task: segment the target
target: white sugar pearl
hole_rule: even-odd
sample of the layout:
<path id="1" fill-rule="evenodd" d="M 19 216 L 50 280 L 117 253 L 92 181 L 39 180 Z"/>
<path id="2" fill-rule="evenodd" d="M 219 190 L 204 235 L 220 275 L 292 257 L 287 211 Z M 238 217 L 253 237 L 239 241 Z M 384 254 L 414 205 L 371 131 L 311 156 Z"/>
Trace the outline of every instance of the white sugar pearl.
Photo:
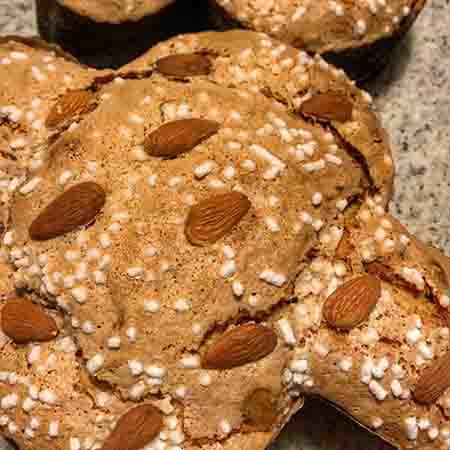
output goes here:
<path id="1" fill-rule="evenodd" d="M 82 331 L 86 334 L 91 334 L 94 332 L 95 328 L 92 322 L 88 320 L 89 321 L 85 321 L 82 325 Z"/>
<path id="2" fill-rule="evenodd" d="M 234 260 L 231 260 L 227 261 L 221 266 L 220 271 L 220 276 L 224 278 L 228 278 L 234 275 L 235 274 L 237 269 L 236 264 Z"/>
<path id="3" fill-rule="evenodd" d="M 79 439 L 71 437 L 69 441 L 69 446 L 70 450 L 80 450 L 81 448 L 81 443 Z"/>
<path id="4" fill-rule="evenodd" d="M 19 399 L 18 395 L 13 393 L 5 396 L 1 399 L 0 403 L 0 407 L 3 409 L 11 409 L 16 407 L 18 403 Z"/>
<path id="5" fill-rule="evenodd" d="M 155 313 L 159 311 L 160 309 L 160 303 L 158 300 L 152 299 L 150 300 L 145 300 L 144 303 L 144 311 L 146 312 Z"/>
<path id="6" fill-rule="evenodd" d="M 86 302 L 88 298 L 88 293 L 87 288 L 83 287 L 78 287 L 71 290 L 71 293 L 73 297 L 77 302 L 81 304 Z"/>
<path id="7" fill-rule="evenodd" d="M 214 170 L 215 164 L 213 161 L 205 161 L 205 162 L 197 166 L 194 170 L 194 174 L 197 179 L 201 179 L 205 177 L 209 174 Z"/>
<path id="8" fill-rule="evenodd" d="M 308 368 L 308 361 L 304 359 L 300 359 L 302 360 L 297 360 L 293 361 L 290 363 L 290 367 L 291 371 L 298 373 L 303 373 L 307 372 Z"/>
<path id="9" fill-rule="evenodd" d="M 321 204 L 323 197 L 321 193 L 319 192 L 317 192 L 313 194 L 312 199 L 311 201 L 314 206 L 319 206 Z"/>
<path id="10" fill-rule="evenodd" d="M 220 430 L 225 434 L 227 434 L 231 433 L 232 429 L 232 428 L 229 422 L 225 420 L 222 420 L 219 425 Z"/>
<path id="11" fill-rule="evenodd" d="M 383 388 L 377 381 L 373 380 L 369 382 L 369 388 L 370 392 L 374 395 L 377 400 L 381 401 L 385 399 L 387 395 L 387 393 Z"/>
<path id="12" fill-rule="evenodd" d="M 59 423 L 56 421 L 51 421 L 49 422 L 48 435 L 53 438 L 58 436 L 59 434 Z"/>
<path id="13" fill-rule="evenodd" d="M 367 26 L 366 22 L 362 20 L 358 20 L 355 25 L 354 29 L 356 34 L 360 35 L 358 36 L 363 36 L 367 31 Z"/>
<path id="14" fill-rule="evenodd" d="M 413 345 L 417 343 L 420 339 L 422 334 L 420 330 L 416 328 L 413 328 L 406 333 L 406 339 L 409 345 Z"/>
<path id="15" fill-rule="evenodd" d="M 133 376 L 136 376 L 141 375 L 144 369 L 142 362 L 135 360 L 129 360 L 128 362 L 128 366 L 130 371 Z"/>
<path id="16" fill-rule="evenodd" d="M 450 297 L 447 295 L 444 294 L 439 297 L 439 302 L 442 307 L 447 308 L 450 306 Z"/>
<path id="17" fill-rule="evenodd" d="M 409 417 L 404 420 L 404 422 L 406 430 L 406 434 L 409 440 L 413 440 L 417 439 L 418 435 L 418 428 L 417 421 L 416 417 Z"/>
<path id="18" fill-rule="evenodd" d="M 434 428 L 430 428 L 428 432 L 428 436 L 432 441 L 436 439 L 439 435 L 439 431 L 437 427 L 432 427 Z"/>
<path id="19" fill-rule="evenodd" d="M 328 347 L 325 345 L 320 343 L 316 343 L 313 348 L 316 353 L 323 358 L 327 356 L 328 355 L 330 351 Z"/>
<path id="20" fill-rule="evenodd" d="M 348 204 L 348 201 L 345 199 L 341 199 L 336 202 L 336 208 L 340 211 L 344 211 Z"/>
<path id="21" fill-rule="evenodd" d="M 181 361 L 181 365 L 185 368 L 190 369 L 195 369 L 199 367 L 200 367 L 200 359 L 198 355 L 188 355 L 184 357 L 183 357 Z"/>
<path id="22" fill-rule="evenodd" d="M 147 246 L 144 251 L 144 255 L 147 257 L 152 257 L 156 256 L 158 252 L 156 248 L 153 246 Z"/>
<path id="23" fill-rule="evenodd" d="M 39 400 L 44 403 L 51 405 L 55 405 L 57 403 L 58 399 L 55 393 L 49 389 L 45 389 L 39 393 Z"/>
<path id="24" fill-rule="evenodd" d="M 95 373 L 103 366 L 104 362 L 104 358 L 101 354 L 97 354 L 87 361 L 86 366 L 87 369 L 89 373 L 93 374 Z"/>
<path id="25" fill-rule="evenodd" d="M 403 390 L 399 381 L 397 380 L 393 380 L 391 383 L 391 390 L 393 394 L 395 397 L 399 397 L 402 395 L 403 391 Z"/>
<path id="26" fill-rule="evenodd" d="M 188 299 L 181 298 L 177 300 L 176 300 L 174 305 L 174 309 L 178 312 L 186 312 L 190 310 L 191 308 L 191 304 Z"/>
<path id="27" fill-rule="evenodd" d="M 126 334 L 130 342 L 135 342 L 137 337 L 137 329 L 134 327 L 130 327 L 126 330 Z"/>
<path id="28" fill-rule="evenodd" d="M 351 359 L 349 358 L 343 358 L 339 363 L 339 368 L 344 372 L 349 372 L 351 369 L 353 364 Z"/>
<path id="29" fill-rule="evenodd" d="M 199 380 L 200 385 L 204 386 L 208 386 L 210 385 L 212 380 L 210 374 L 206 373 L 204 373 L 200 375 Z"/>
<path id="30" fill-rule="evenodd" d="M 282 286 L 286 283 L 287 279 L 285 275 L 278 273 L 268 269 L 267 269 L 260 273 L 259 278 L 267 283 L 277 287 L 281 287 Z"/>
<path id="31" fill-rule="evenodd" d="M 73 174 L 71 171 L 66 170 L 66 171 L 63 172 L 58 179 L 58 183 L 62 186 L 63 186 L 68 183 L 68 181 L 72 178 Z"/>
<path id="32" fill-rule="evenodd" d="M 232 285 L 233 294 L 237 297 L 242 297 L 245 291 L 245 289 L 241 282 L 239 281 L 234 281 Z"/>
<path id="33" fill-rule="evenodd" d="M 265 223 L 267 227 L 270 231 L 274 233 L 280 231 L 280 226 L 276 220 L 272 217 L 266 217 L 264 220 Z"/>
<path id="34" fill-rule="evenodd" d="M 138 279 L 142 277 L 144 275 L 145 271 L 143 267 L 129 267 L 127 270 L 127 274 L 130 278 L 134 278 Z"/>
<path id="35" fill-rule="evenodd" d="M 34 417 L 32 417 L 30 421 L 30 426 L 33 430 L 37 430 L 39 427 L 40 426 L 40 422 L 38 418 Z"/>
<path id="36" fill-rule="evenodd" d="M 121 342 L 121 338 L 118 336 L 113 336 L 109 338 L 107 342 L 107 345 L 109 349 L 116 349 L 120 348 Z"/>
<path id="37" fill-rule="evenodd" d="M 29 397 L 28 397 L 23 401 L 22 405 L 22 409 L 26 412 L 30 412 L 36 405 L 36 402 Z"/>
<path id="38" fill-rule="evenodd" d="M 164 378 L 167 372 L 166 368 L 153 365 L 146 367 L 145 371 L 147 375 L 153 378 L 160 378 L 158 379 Z"/>
<path id="39" fill-rule="evenodd" d="M 383 420 L 381 418 L 377 417 L 372 420 L 372 427 L 375 429 L 379 429 L 383 424 Z"/>
<path id="40" fill-rule="evenodd" d="M 227 245 L 224 245 L 223 249 L 223 253 L 226 258 L 228 259 L 232 259 L 235 257 L 235 253 L 231 246 Z"/>
<path id="41" fill-rule="evenodd" d="M 279 319 L 277 323 L 284 339 L 285 343 L 289 345 L 295 345 L 297 342 L 294 332 L 290 323 L 287 319 Z"/>

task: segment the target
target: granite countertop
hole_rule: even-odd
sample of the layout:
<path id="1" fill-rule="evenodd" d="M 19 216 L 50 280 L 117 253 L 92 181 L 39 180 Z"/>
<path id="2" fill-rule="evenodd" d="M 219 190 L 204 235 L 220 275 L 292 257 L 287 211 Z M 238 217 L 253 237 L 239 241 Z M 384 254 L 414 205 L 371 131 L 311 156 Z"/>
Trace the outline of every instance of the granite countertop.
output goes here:
<path id="1" fill-rule="evenodd" d="M 426 242 L 440 247 L 450 256 L 450 206 L 450 80 L 450 0 L 429 0 L 428 4 L 404 42 L 397 50 L 390 65 L 377 79 L 365 87 L 374 96 L 375 104 L 384 125 L 390 134 L 397 171 L 394 200 L 390 209 L 413 233 Z M 358 427 L 334 409 L 315 400 L 309 400 L 301 411 L 294 417 L 273 446 L 271 450 L 390 450 L 390 446 Z M 0 0 L 0 34 L 34 34 L 35 30 L 31 8 L 31 0 Z M 4 449 L 0 441 L 0 450 Z"/>
<path id="2" fill-rule="evenodd" d="M 376 106 L 385 127 L 390 134 L 396 168 L 395 194 L 391 210 L 409 229 L 413 233 L 426 242 L 440 247 L 450 256 L 450 209 L 447 205 L 450 199 L 450 11 L 450 0 L 430 0 L 409 34 L 394 56 L 391 65 L 376 81 L 366 87 L 375 97 Z"/>

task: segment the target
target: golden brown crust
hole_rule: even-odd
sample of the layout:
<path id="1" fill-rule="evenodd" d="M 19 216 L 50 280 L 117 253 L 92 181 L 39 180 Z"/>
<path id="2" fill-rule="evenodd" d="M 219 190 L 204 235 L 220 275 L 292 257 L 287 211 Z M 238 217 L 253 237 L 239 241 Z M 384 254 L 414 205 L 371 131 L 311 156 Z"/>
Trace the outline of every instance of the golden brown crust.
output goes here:
<path id="1" fill-rule="evenodd" d="M 448 290 L 448 264 L 446 258 L 425 249 L 385 212 L 392 179 L 392 162 L 384 135 L 368 105 L 369 98 L 340 73 L 322 61 L 250 32 L 182 36 L 158 47 L 118 73 L 89 71 L 71 66 L 78 88 L 94 92 L 99 104 L 50 133 L 44 125 L 38 132 L 42 163 L 13 194 L 11 217 L 2 241 L 3 252 L 13 266 L 15 286 L 27 289 L 34 301 L 42 305 L 58 324 L 59 337 L 50 343 L 17 345 L 6 339 L 1 347 L 0 396 L 2 433 L 18 441 L 22 449 L 101 448 L 115 422 L 136 404 L 150 403 L 164 413 L 164 431 L 151 446 L 207 450 L 265 449 L 302 403 L 301 394 L 318 394 L 337 404 L 370 429 L 376 412 L 377 432 L 396 445 L 419 449 L 427 444 L 427 432 L 445 421 L 437 405 L 425 409 L 406 394 L 430 359 L 447 349 L 446 318 L 437 304 Z M 106 204 L 91 223 L 46 241 L 31 241 L 28 229 L 45 206 L 73 185 L 94 180 L 106 193 Z M 346 333 L 334 331 L 322 321 L 321 304 L 344 281 L 367 273 L 376 261 L 390 277 L 381 280 L 383 292 L 367 321 Z M 186 219 L 193 206 L 218 194 L 238 191 L 245 195 L 251 205 L 246 214 L 213 243 L 195 247 L 186 237 Z M 171 160 L 149 155 L 142 146 L 147 136 L 165 123 L 192 116 L 220 123 L 218 132 Z M 206 53 L 211 59 L 211 73 L 174 79 L 154 70 L 155 62 L 171 53 Z M 353 104 L 351 121 L 297 114 L 302 102 L 316 94 L 332 91 L 344 96 Z M 271 427 L 248 425 L 249 406 L 242 404 L 261 390 L 276 395 L 280 413 Z M 228 332 L 239 336 L 234 368 L 208 369 L 200 367 L 203 355 Z M 27 79 L 29 64 L 38 67 L 45 54 L 20 46 L 29 63 L 7 64 L 5 78 Z M 45 107 L 39 112 L 42 122 L 65 89 L 52 91 L 43 78 L 33 89 L 46 95 Z M 360 380 L 360 366 L 369 354 L 374 360 L 389 359 L 369 373 L 379 381 L 370 387 Z M 404 366 L 400 399 L 389 393 L 382 399 L 396 362 Z M 242 329 L 272 331 L 249 336 L 257 345 L 257 357 L 242 357 Z M 426 415 L 431 425 L 413 441 L 414 423 Z M 10 103 L 20 105 L 29 103 L 29 93 L 10 92 Z M 0 46 L 0 58 L 10 58 L 13 48 Z M 440 437 L 427 448 L 439 449 Z M 221 344 L 221 361 L 229 348 Z"/>
<path id="2" fill-rule="evenodd" d="M 113 1 L 109 0 L 52 0 L 58 2 L 80 15 L 89 18 L 98 22 L 105 22 L 114 24 L 129 21 L 137 21 L 148 15 L 156 14 L 164 8 L 172 3 L 174 0 L 117 0 Z"/>
<path id="3" fill-rule="evenodd" d="M 362 207 L 350 235 L 356 250 L 347 261 L 346 267 L 352 269 L 348 275 L 350 279 L 362 270 L 366 270 L 376 261 L 385 268 L 383 272 L 378 271 L 382 284 L 382 293 L 378 305 L 365 324 L 349 332 L 334 332 L 324 323 L 309 326 L 305 344 L 298 357 L 307 362 L 307 369 L 299 379 L 302 383 L 300 388 L 294 381 L 294 387 L 305 393 L 320 395 L 343 410 L 353 418 L 399 448 L 440 448 L 445 437 L 447 419 L 445 403 L 447 391 L 436 404 L 424 405 L 417 403 L 411 394 L 423 370 L 448 349 L 448 319 L 439 303 L 441 296 L 448 293 L 447 281 L 436 275 L 430 263 L 429 249 L 408 234 L 404 228 L 392 218 L 379 215 L 373 201 Z M 325 298 L 321 295 L 308 294 L 305 285 L 299 283 L 297 289 L 299 297 L 304 299 L 301 307 L 303 316 L 315 301 L 319 308 Z M 448 259 L 439 253 L 439 267 L 448 265 Z M 323 260 L 316 265 L 325 269 L 328 262 Z M 295 322 L 295 311 L 291 319 Z"/>
<path id="4" fill-rule="evenodd" d="M 37 37 L 27 37 L 15 35 L 0 36 L 0 45 L 10 44 L 14 42 L 20 43 L 32 48 L 43 50 L 50 53 L 54 53 L 57 55 L 77 64 L 79 64 L 76 58 L 64 51 L 59 45 L 47 42 L 44 40 Z"/>
<path id="5" fill-rule="evenodd" d="M 320 1 L 311 3 L 295 0 L 276 0 L 269 2 L 260 2 L 256 0 L 211 0 L 212 6 L 216 5 L 216 11 L 239 23 L 243 27 L 267 33 L 297 47 L 320 53 L 334 52 L 339 53 L 346 50 L 368 46 L 381 39 L 394 35 L 400 31 L 405 33 L 425 4 L 425 0 L 398 0 L 388 3 L 374 1 L 362 2 L 350 1 L 338 1 L 334 2 Z"/>
<path id="6" fill-rule="evenodd" d="M 260 35 L 242 31 L 232 31 L 224 33 L 208 32 L 178 37 L 156 46 L 132 63 L 123 68 L 122 72 L 150 70 L 158 59 L 175 53 L 204 53 L 212 55 L 214 70 L 206 78 L 214 82 L 224 82 L 246 88 L 250 87 L 286 105 L 293 110 L 299 109 L 302 103 L 317 93 L 338 93 L 346 96 L 353 102 L 352 120 L 344 122 L 336 121 L 328 121 L 327 126 L 350 152 L 354 152 L 355 158 L 360 158 L 370 174 L 375 190 L 381 192 L 387 203 L 392 193 L 393 165 L 390 153 L 388 138 L 370 107 L 371 100 L 369 95 L 358 90 L 353 84 L 346 81 L 342 73 L 320 59 L 312 60 L 304 53 Z M 296 65 L 296 61 L 305 61 L 302 68 Z"/>

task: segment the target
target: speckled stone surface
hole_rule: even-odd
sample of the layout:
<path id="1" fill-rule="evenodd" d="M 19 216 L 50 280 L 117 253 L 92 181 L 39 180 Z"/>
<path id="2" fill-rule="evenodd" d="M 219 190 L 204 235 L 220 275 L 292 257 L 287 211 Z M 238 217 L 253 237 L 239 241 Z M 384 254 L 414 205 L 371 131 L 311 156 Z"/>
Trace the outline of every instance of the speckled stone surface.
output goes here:
<path id="1" fill-rule="evenodd" d="M 385 127 L 390 133 L 396 167 L 395 196 L 391 211 L 409 227 L 410 231 L 426 242 L 439 246 L 450 255 L 450 209 L 448 205 L 450 198 L 450 6 L 449 0 L 431 0 L 402 45 L 394 56 L 394 63 L 374 82 L 366 87 L 374 96 Z"/>
<path id="2" fill-rule="evenodd" d="M 397 169 L 395 198 L 390 210 L 408 226 L 412 232 L 425 241 L 441 247 L 450 255 L 450 210 L 449 205 L 450 199 L 450 0 L 430 0 L 428 5 L 395 55 L 392 63 L 377 80 L 365 86 L 375 97 L 375 104 L 390 135 Z M 357 426 L 330 407 L 311 400 L 291 421 L 273 446 L 271 450 L 390 450 L 389 446 Z M 31 10 L 32 0 L 0 0 L 0 35 L 10 33 L 28 35 L 36 33 Z M 0 441 L 0 450 L 5 450 L 5 446 Z"/>

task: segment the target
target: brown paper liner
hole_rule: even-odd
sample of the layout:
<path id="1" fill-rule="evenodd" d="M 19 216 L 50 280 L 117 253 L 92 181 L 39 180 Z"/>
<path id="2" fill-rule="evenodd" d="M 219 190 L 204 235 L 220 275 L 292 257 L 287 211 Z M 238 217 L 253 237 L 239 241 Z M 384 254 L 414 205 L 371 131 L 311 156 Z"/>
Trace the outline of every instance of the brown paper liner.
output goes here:
<path id="1" fill-rule="evenodd" d="M 117 68 L 131 61 L 142 54 L 158 42 L 165 40 L 177 34 L 203 30 L 208 28 L 208 17 L 206 0 L 184 0 L 176 2 L 157 13 L 146 17 L 136 22 L 124 22 L 119 24 L 99 23 L 81 15 L 61 5 L 55 0 L 36 0 L 37 20 L 40 34 L 45 40 L 58 44 L 67 52 L 71 53 L 81 62 L 87 65 L 98 68 Z"/>

